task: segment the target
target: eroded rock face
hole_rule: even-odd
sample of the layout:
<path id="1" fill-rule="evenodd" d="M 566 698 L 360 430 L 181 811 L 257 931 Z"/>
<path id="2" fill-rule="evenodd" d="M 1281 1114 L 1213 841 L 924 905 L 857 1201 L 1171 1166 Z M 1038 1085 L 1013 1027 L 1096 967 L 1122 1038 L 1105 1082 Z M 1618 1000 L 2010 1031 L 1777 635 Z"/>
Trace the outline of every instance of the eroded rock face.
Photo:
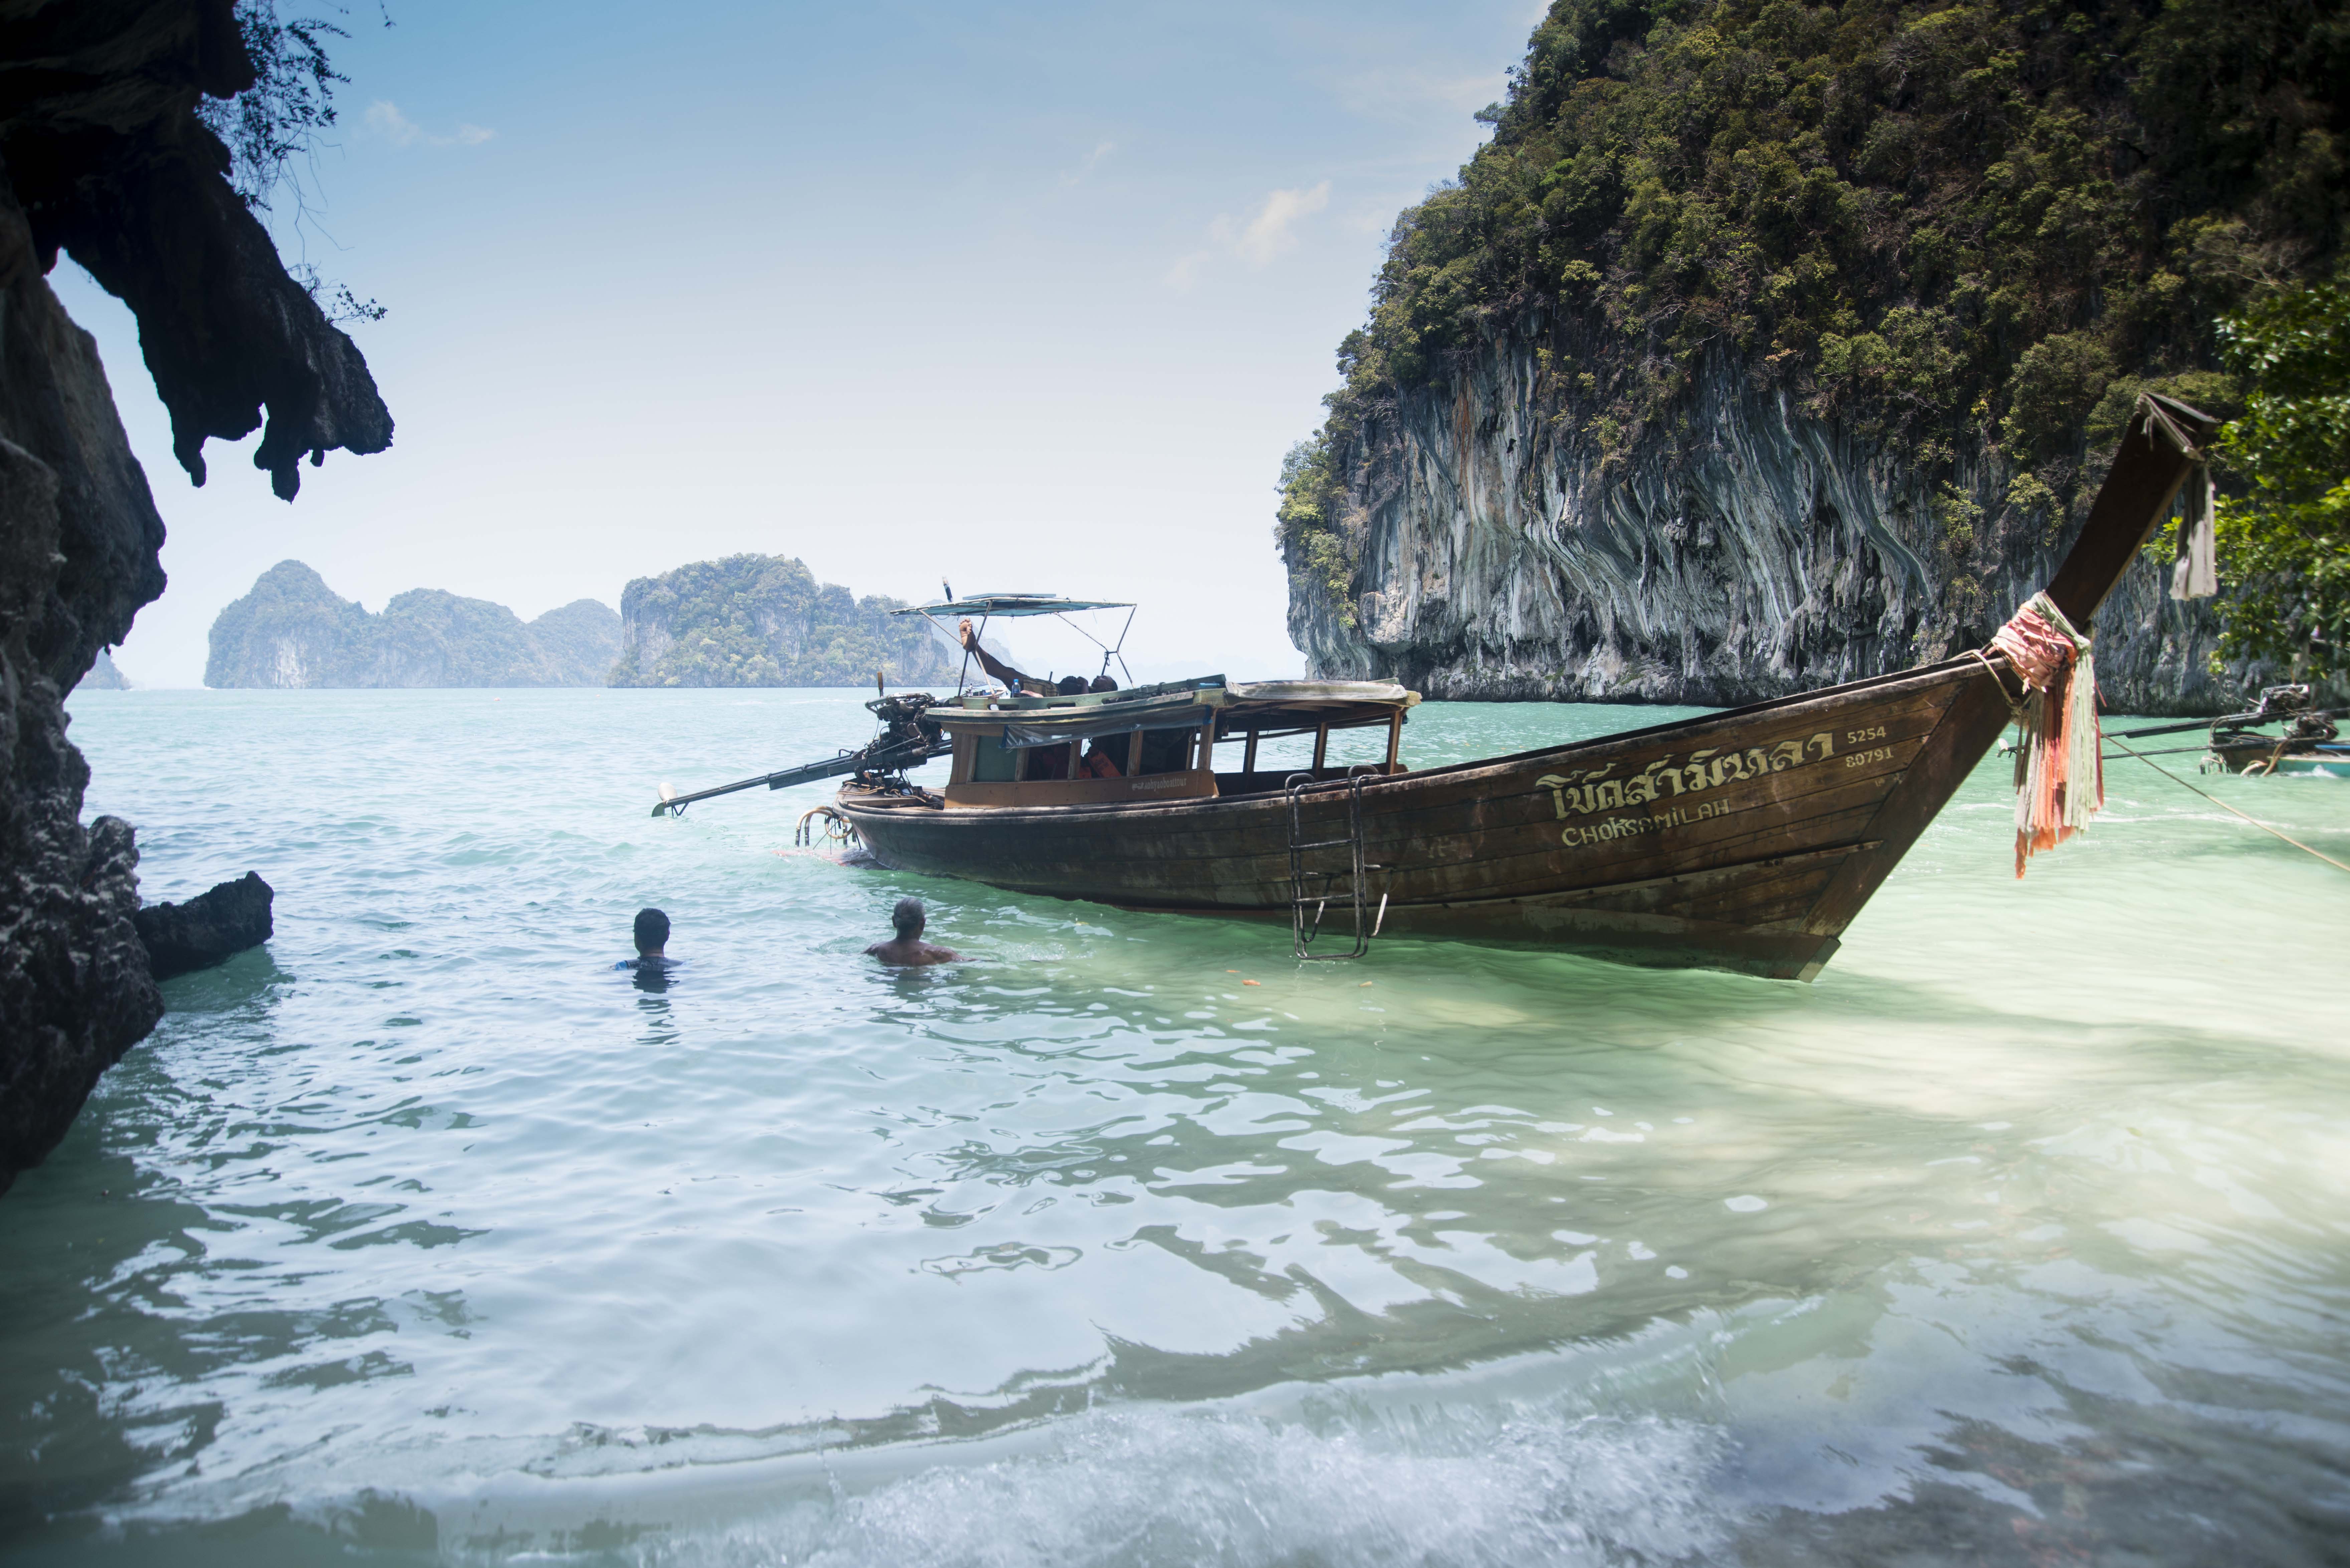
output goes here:
<path id="1" fill-rule="evenodd" d="M 132 922 L 139 905 L 134 840 L 129 825 L 108 816 L 85 828 L 78 820 L 88 766 L 67 739 L 62 700 L 105 645 L 123 637 L 138 607 L 160 593 L 162 526 L 123 436 L 92 341 L 68 320 L 36 266 L 28 229 L 14 202 L 0 202 L 0 741 L 7 768 L 0 807 L 0 1189 L 56 1144 L 101 1072 L 151 1028 L 162 1009 Z"/>
<path id="2" fill-rule="evenodd" d="M 391 421 L 356 349 L 284 270 L 266 234 L 226 184 L 227 151 L 194 117 L 199 94 L 229 97 L 254 82 L 229 0 L 0 0 L 0 1190 L 57 1144 L 102 1071 L 151 1028 L 161 1007 L 135 926 L 137 853 L 130 826 L 112 817 L 80 824 L 87 764 L 67 740 L 63 698 L 165 585 L 158 556 L 164 529 L 122 431 L 92 340 L 68 319 L 44 278 L 63 247 L 137 313 L 147 363 L 172 413 L 179 459 L 201 483 L 203 441 L 268 427 L 255 462 L 290 498 L 303 455 L 382 450 Z"/>
<path id="3" fill-rule="evenodd" d="M 1514 333 L 1492 342 L 1451 381 L 1408 391 L 1368 421 L 1338 462 L 1347 489 L 1342 527 L 1358 566 L 1354 604 L 1335 602 L 1325 581 L 1292 560 L 1289 631 L 1320 677 L 1397 679 L 1433 697 L 1739 704 L 1894 670 L 1977 647 L 2051 575 L 2072 535 L 2005 505 L 2011 476 L 1994 447 L 1960 453 L 1955 484 L 1926 486 L 1908 453 L 1862 442 L 1805 412 L 1783 392 L 1756 389 L 1726 355 L 1704 366 L 1686 423 L 1603 467 L 1596 441 L 1542 405 L 1534 341 Z M 2158 566 L 2136 564 L 2102 614 L 2095 659 L 2109 707 L 2161 714 L 2225 711 L 2260 670 L 2215 680 L 2206 667 L 2217 628 L 2208 609 L 2169 602 Z"/>

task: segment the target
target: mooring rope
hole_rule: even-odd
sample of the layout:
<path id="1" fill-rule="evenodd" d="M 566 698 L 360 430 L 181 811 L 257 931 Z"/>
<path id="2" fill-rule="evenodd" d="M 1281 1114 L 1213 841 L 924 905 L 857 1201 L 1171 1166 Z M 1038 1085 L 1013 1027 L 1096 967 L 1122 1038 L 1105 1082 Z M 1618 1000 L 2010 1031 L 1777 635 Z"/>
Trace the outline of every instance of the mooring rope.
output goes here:
<path id="1" fill-rule="evenodd" d="M 2164 768 L 2116 737 L 2106 736 L 2110 741 L 2130 755 L 2175 783 L 2299 849 L 2345 872 L 2350 872 L 2350 867 L 2249 815 L 2231 805 L 2210 794 Z"/>

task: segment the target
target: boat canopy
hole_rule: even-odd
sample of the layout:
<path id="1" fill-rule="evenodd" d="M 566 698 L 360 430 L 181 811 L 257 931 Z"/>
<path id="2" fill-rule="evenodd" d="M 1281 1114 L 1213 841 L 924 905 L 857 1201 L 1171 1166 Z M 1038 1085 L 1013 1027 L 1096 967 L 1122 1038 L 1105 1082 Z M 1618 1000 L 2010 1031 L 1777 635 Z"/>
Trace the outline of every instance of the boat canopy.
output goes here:
<path id="1" fill-rule="evenodd" d="M 1133 602 L 1074 599 L 1054 595 L 1030 593 L 979 594 L 928 605 L 909 607 L 892 611 L 893 615 L 953 616 L 1003 618 L 1052 615 L 1090 610 L 1135 607 Z"/>
<path id="2" fill-rule="evenodd" d="M 1227 688 L 1234 701 L 1263 701 L 1289 703 L 1374 702 L 1411 707 L 1420 701 L 1419 694 L 1393 682 L 1325 680 L 1297 680 L 1235 683 Z"/>
<path id="3" fill-rule="evenodd" d="M 1301 680 L 1239 683 L 1227 688 L 1227 701 L 1217 713 L 1218 737 L 1253 732 L 1267 738 L 1320 729 L 1341 730 L 1387 724 L 1399 712 L 1418 704 L 1421 695 L 1395 683 L 1369 681 Z"/>
<path id="4" fill-rule="evenodd" d="M 1007 722 L 1003 728 L 1003 745 L 1014 749 L 1063 743 L 1153 730 L 1198 729 L 1210 721 L 1211 709 L 1197 705 L 1162 706 L 1154 704 L 1128 709 L 1097 709 L 1090 716 L 1042 722 Z"/>
<path id="5" fill-rule="evenodd" d="M 1212 677 L 1202 682 L 1170 682 L 1113 693 L 1088 693 L 1052 698 L 1020 696 L 965 699 L 960 704 L 942 704 L 931 710 L 931 716 L 949 731 L 1004 729 L 1006 744 L 1017 746 L 1055 743 L 1145 729 L 1196 727 L 1207 722 L 1209 710 L 1227 700 L 1222 677 Z"/>
<path id="6" fill-rule="evenodd" d="M 1002 728 L 1005 744 L 1015 747 L 1058 743 L 1148 729 L 1195 727 L 1213 721 L 1219 738 L 1255 732 L 1263 736 L 1383 725 L 1420 701 L 1419 694 L 1390 682 L 1297 681 L 1228 683 L 1219 675 L 1108 692 L 1054 697 L 976 695 L 931 711 L 933 718 L 950 730 Z"/>

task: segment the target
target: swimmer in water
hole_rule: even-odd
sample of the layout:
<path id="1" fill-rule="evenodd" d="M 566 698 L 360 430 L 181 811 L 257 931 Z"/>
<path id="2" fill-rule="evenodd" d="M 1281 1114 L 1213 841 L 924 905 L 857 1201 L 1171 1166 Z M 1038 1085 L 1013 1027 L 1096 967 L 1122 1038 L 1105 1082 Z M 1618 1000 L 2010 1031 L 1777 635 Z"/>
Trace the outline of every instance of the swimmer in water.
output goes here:
<path id="1" fill-rule="evenodd" d="M 899 899 L 893 909 L 892 920 L 896 934 L 894 940 L 871 945 L 865 951 L 888 966 L 912 967 L 962 961 L 960 953 L 920 940 L 926 923 L 926 911 L 920 898 L 909 897 Z"/>
<path id="2" fill-rule="evenodd" d="M 665 957 L 665 943 L 671 930 L 671 922 L 663 910 L 649 907 L 639 910 L 635 919 L 633 935 L 639 956 L 635 959 L 620 961 L 614 965 L 615 970 L 636 971 L 639 976 L 665 975 L 675 964 Z"/>

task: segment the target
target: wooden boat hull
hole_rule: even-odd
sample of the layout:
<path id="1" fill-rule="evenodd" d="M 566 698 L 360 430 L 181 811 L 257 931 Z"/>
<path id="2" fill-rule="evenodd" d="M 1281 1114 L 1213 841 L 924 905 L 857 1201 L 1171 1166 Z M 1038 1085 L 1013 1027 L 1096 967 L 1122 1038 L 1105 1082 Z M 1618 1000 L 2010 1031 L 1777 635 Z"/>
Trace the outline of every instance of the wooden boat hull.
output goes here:
<path id="1" fill-rule="evenodd" d="M 1726 969 L 1775 978 L 1811 980 L 1834 952 L 1844 929 L 1996 738 L 2009 710 L 1981 662 L 1969 659 L 1683 722 L 1476 763 L 1373 777 L 1362 788 L 1367 899 L 1386 901 L 1383 930 L 1531 943 L 1646 964 Z M 837 803 L 873 854 L 891 867 L 1126 908 L 1287 919 L 1292 904 L 1290 805 L 1280 792 L 1128 805 L 958 809 L 847 786 Z M 1348 784 L 1337 779 L 1311 785 L 1303 797 L 1301 838 L 1330 841 L 1349 833 Z M 1339 862 L 1326 850 L 1311 863 L 1327 869 Z"/>

